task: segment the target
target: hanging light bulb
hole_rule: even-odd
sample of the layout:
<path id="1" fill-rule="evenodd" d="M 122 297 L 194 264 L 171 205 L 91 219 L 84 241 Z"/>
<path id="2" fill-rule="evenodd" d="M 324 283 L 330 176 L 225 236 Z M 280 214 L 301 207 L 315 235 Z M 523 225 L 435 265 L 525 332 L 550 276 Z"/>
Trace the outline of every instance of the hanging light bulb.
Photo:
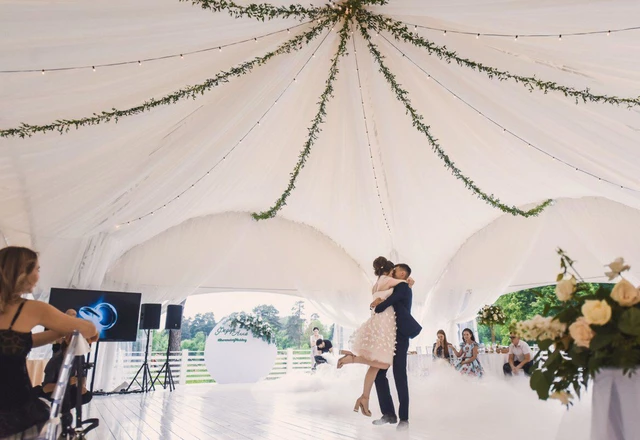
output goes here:
<path id="1" fill-rule="evenodd" d="M 180 58 L 183 59 L 184 59 L 183 54 L 180 54 Z"/>
<path id="2" fill-rule="evenodd" d="M 476 39 L 479 39 L 480 35 L 479 32 L 476 36 Z"/>
<path id="3" fill-rule="evenodd" d="M 219 52 L 222 52 L 222 47 L 219 47 Z"/>
<path id="4" fill-rule="evenodd" d="M 45 70 L 43 68 L 41 73 L 42 73 L 43 76 L 45 74 Z"/>
<path id="5" fill-rule="evenodd" d="M 414 31 L 418 32 L 417 31 L 418 28 L 416 24 L 414 27 Z"/>
<path id="6" fill-rule="evenodd" d="M 610 30 L 607 32 L 607 36 L 610 36 L 611 31 Z"/>
<path id="7" fill-rule="evenodd" d="M 287 33 L 290 34 L 290 29 L 287 29 Z"/>
<path id="8" fill-rule="evenodd" d="M 92 66 L 92 67 L 93 72 L 97 71 L 96 70 L 95 66 Z"/>
<path id="9" fill-rule="evenodd" d="M 444 29 L 443 34 L 446 38 L 447 34 L 447 31 L 445 30 Z"/>
<path id="10" fill-rule="evenodd" d="M 141 62 L 142 61 L 138 60 L 138 65 L 141 66 Z"/>
<path id="11" fill-rule="evenodd" d="M 559 41 L 562 41 L 562 35 L 559 35 Z"/>
<path id="12" fill-rule="evenodd" d="M 257 37 L 253 39 L 255 40 L 253 41 L 257 42 L 258 41 Z"/>
<path id="13" fill-rule="evenodd" d="M 516 35 L 514 40 L 517 42 L 518 40 L 518 35 Z"/>

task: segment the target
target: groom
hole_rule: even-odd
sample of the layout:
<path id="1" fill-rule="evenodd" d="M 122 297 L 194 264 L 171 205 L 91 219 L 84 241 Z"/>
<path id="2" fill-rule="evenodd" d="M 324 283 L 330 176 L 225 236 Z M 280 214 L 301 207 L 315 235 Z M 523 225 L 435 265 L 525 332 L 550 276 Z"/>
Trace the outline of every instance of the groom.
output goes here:
<path id="1" fill-rule="evenodd" d="M 399 400 L 399 423 L 397 429 L 402 430 L 408 429 L 409 397 L 407 374 L 407 353 L 409 346 L 409 339 L 418 335 L 422 329 L 419 323 L 411 316 L 412 298 L 412 290 L 407 283 L 400 283 L 394 289 L 393 293 L 384 301 L 377 300 L 372 303 L 376 313 L 380 313 L 388 307 L 393 306 L 396 314 L 396 349 L 393 361 L 393 373 Z M 380 370 L 375 380 L 375 384 L 382 415 L 381 419 L 373 421 L 373 425 L 382 425 L 388 423 L 395 424 L 398 420 L 396 415 L 387 377 L 387 370 Z M 393 278 L 407 280 L 412 272 L 407 264 L 399 264 L 394 267 Z"/>

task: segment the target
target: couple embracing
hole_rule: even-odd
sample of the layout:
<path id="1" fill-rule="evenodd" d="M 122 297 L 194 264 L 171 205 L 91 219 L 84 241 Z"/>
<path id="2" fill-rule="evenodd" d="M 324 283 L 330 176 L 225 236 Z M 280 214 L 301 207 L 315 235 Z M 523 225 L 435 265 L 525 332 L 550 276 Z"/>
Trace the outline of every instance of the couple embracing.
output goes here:
<path id="1" fill-rule="evenodd" d="M 405 264 L 395 265 L 382 256 L 373 261 L 374 274 L 379 277 L 373 287 L 372 316 L 354 332 L 351 338 L 352 351 L 340 351 L 344 356 L 338 361 L 338 368 L 350 363 L 356 363 L 370 365 L 364 380 L 363 394 L 356 402 L 354 411 L 360 411 L 367 416 L 372 416 L 369 407 L 369 397 L 374 382 L 376 387 L 382 418 L 374 421 L 375 425 L 398 422 L 386 372 L 392 366 L 399 402 L 399 420 L 398 429 L 408 429 L 409 397 L 407 375 L 407 354 L 410 339 L 418 335 L 422 328 L 411 315 L 413 281 L 410 277 L 411 269 Z"/>

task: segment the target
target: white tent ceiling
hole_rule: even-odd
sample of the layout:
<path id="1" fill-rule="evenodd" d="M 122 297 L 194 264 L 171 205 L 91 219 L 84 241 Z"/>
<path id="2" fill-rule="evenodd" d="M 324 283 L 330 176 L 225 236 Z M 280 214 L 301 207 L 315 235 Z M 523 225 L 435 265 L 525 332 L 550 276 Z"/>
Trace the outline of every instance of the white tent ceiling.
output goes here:
<path id="1" fill-rule="evenodd" d="M 0 139 L 0 230 L 7 243 L 33 246 L 42 254 L 42 291 L 52 286 L 109 287 L 143 291 L 145 301 L 178 301 L 195 292 L 253 289 L 296 294 L 313 299 L 346 323 L 355 323 L 366 315 L 372 260 L 382 254 L 414 268 L 416 313 L 430 329 L 470 317 L 478 307 L 506 291 L 554 281 L 555 247 L 562 246 L 578 261 L 585 277 L 600 276 L 603 263 L 623 254 L 640 275 L 639 221 L 640 217 L 640 110 L 595 103 L 577 104 L 558 93 L 528 92 L 522 85 L 489 79 L 485 75 L 429 56 L 424 50 L 390 39 L 406 56 L 382 37 L 374 41 L 446 153 L 479 187 L 510 205 L 529 208 L 549 198 L 557 201 L 538 218 L 524 219 L 505 214 L 479 200 L 448 172 L 395 98 L 357 31 L 348 44 L 322 130 L 289 200 L 276 219 L 256 222 L 249 213 L 268 209 L 286 187 L 301 150 L 339 40 L 337 32 L 328 32 L 293 54 L 280 55 L 246 76 L 230 80 L 199 97 L 106 124 L 27 138 Z M 88 116 L 112 108 L 127 108 L 203 80 L 268 51 L 312 25 L 290 20 L 259 21 L 234 18 L 173 0 L 5 1 L 0 1 L 0 70 L 35 69 L 30 73 L 0 73 L 0 129 Z M 470 32 L 516 34 L 565 34 L 564 38 L 480 37 L 420 29 L 419 34 L 470 59 L 512 72 L 602 94 L 630 97 L 640 96 L 640 30 L 580 36 L 567 33 L 632 27 L 640 24 L 640 3 L 634 0 L 565 2 L 522 0 L 390 0 L 388 5 L 366 8 L 415 25 Z M 41 73 L 41 69 L 134 61 L 242 42 L 223 49 L 138 64 Z"/>

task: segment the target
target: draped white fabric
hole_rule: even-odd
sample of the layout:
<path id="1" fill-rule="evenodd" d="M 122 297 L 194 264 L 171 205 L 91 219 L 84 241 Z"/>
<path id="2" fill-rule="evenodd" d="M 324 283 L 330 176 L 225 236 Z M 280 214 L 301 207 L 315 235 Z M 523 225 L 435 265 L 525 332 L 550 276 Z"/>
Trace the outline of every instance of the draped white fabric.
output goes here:
<path id="1" fill-rule="evenodd" d="M 475 197 L 445 169 L 394 96 L 356 31 L 342 60 L 325 124 L 285 208 L 274 221 L 254 222 L 248 213 L 268 209 L 283 191 L 306 138 L 338 39 L 335 31 L 295 53 L 279 56 L 246 76 L 233 79 L 198 98 L 98 126 L 19 139 L 0 139 L 0 239 L 5 243 L 30 245 L 40 252 L 42 263 L 41 294 L 54 285 L 143 291 L 143 302 L 179 301 L 194 293 L 251 289 L 301 295 L 312 299 L 347 325 L 366 317 L 372 259 L 381 254 L 414 268 L 416 310 L 431 340 L 432 331 L 472 317 L 478 307 L 507 291 L 553 282 L 557 265 L 554 249 L 560 245 L 577 261 L 583 277 L 600 277 L 605 262 L 624 255 L 638 277 L 640 266 L 637 226 L 640 219 L 640 110 L 597 104 L 578 104 L 557 93 L 530 92 L 517 83 L 493 81 L 482 74 L 429 56 L 424 50 L 391 40 L 408 56 L 404 57 L 381 36 L 374 41 L 451 159 L 485 191 L 514 206 L 529 207 L 551 197 L 558 201 L 538 218 L 524 219 L 505 215 Z M 114 107 L 122 109 L 195 83 L 269 50 L 311 26 L 291 20 L 258 21 L 234 18 L 173 0 L 17 1 L 0 2 L 0 70 L 37 69 L 35 73 L 0 74 L 0 128 L 87 116 Z M 475 61 L 598 93 L 630 97 L 640 96 L 640 31 L 558 38 L 480 38 L 420 29 L 418 33 Z M 638 26 L 640 3 L 634 0 L 553 2 L 501 0 L 390 0 L 389 4 L 369 9 L 415 24 L 473 32 L 526 33 L 564 33 Z M 131 61 L 225 45 L 247 39 L 229 48 L 169 59 L 103 68 L 39 73 L 40 69 Z M 478 110 L 546 153 L 534 149 L 478 114 Z M 365 114 L 372 148 L 367 143 L 363 110 Z M 430 80 L 409 58 L 441 83 Z M 611 186 L 584 172 L 618 183 Z M 255 42 L 252 38 L 282 30 Z"/>

